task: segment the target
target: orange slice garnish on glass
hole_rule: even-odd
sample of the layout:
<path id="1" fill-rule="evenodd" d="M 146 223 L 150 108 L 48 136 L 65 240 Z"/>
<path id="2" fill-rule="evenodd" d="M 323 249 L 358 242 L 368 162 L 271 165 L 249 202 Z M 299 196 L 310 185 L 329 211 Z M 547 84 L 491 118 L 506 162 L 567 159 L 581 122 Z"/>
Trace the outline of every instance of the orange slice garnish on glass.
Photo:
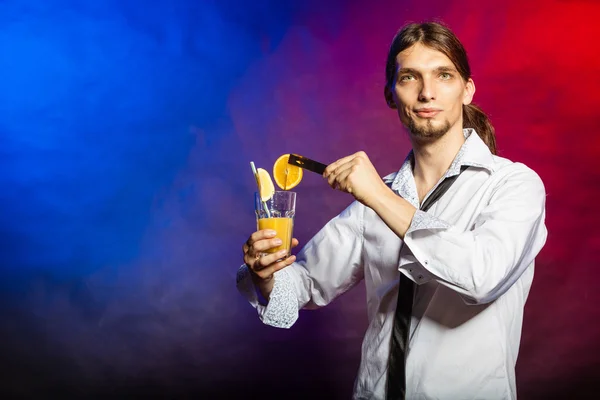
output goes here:
<path id="1" fill-rule="evenodd" d="M 301 182 L 303 175 L 303 169 L 294 165 L 288 164 L 289 154 L 284 154 L 275 161 L 273 168 L 273 177 L 277 186 L 284 190 L 289 190 L 297 186 Z"/>
<path id="2" fill-rule="evenodd" d="M 261 168 L 257 168 L 257 182 L 259 186 L 259 194 L 262 201 L 267 201 L 272 198 L 275 190 L 274 185 L 268 172 Z"/>

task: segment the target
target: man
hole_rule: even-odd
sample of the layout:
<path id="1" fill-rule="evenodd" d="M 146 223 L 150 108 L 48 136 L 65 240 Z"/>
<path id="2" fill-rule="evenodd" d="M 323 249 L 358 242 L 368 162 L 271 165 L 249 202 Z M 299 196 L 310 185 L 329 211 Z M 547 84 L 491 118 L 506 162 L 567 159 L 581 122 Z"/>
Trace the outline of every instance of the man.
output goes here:
<path id="1" fill-rule="evenodd" d="M 330 186 L 351 194 L 356 200 L 312 238 L 298 254 L 276 263 L 280 254 L 260 256 L 261 252 L 278 245 L 271 231 L 255 231 L 244 245 L 244 264 L 238 272 L 238 288 L 258 311 L 263 323 L 288 328 L 297 320 L 299 308 L 312 309 L 324 306 L 364 278 L 366 287 L 369 324 L 362 346 L 362 357 L 354 389 L 355 399 L 414 398 L 459 399 L 516 399 L 515 367 L 520 341 L 524 305 L 532 283 L 535 258 L 545 243 L 545 188 L 537 174 L 524 165 L 496 156 L 494 131 L 485 114 L 471 103 L 475 90 L 464 47 L 450 30 L 438 23 L 410 24 L 399 32 L 392 42 L 386 68 L 385 97 L 390 108 L 396 109 L 402 124 L 408 129 L 412 150 L 398 172 L 381 178 L 363 151 L 329 164 L 324 174 Z M 399 329 L 404 311 L 408 310 L 406 330 Z M 256 288 L 266 300 L 259 300 Z"/>

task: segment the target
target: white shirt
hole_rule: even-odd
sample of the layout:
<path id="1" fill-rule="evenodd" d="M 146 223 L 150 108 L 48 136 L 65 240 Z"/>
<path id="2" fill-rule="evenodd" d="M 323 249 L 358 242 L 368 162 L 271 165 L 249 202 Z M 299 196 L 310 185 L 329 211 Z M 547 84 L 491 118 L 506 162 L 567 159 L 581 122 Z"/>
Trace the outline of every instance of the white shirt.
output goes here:
<path id="1" fill-rule="evenodd" d="M 416 283 L 407 364 L 407 399 L 516 399 L 515 368 L 520 340 L 524 307 L 533 279 L 535 258 L 546 241 L 545 212 L 545 188 L 539 176 L 525 165 L 492 155 L 483 141 L 472 129 L 464 129 L 466 140 L 444 178 L 458 174 L 462 166 L 469 166 L 427 213 L 417 211 L 403 241 L 371 209 L 356 201 L 325 225 L 298 254 L 296 262 L 275 274 L 274 286 L 267 306 L 259 302 L 247 268 L 243 266 L 239 269 L 237 279 L 238 288 L 258 311 L 261 320 L 270 326 L 290 328 L 298 317 L 298 310 L 322 307 L 364 279 L 366 288 L 369 325 L 363 341 L 361 361 L 354 388 L 353 399 L 385 399 L 387 366 L 400 272 Z M 419 209 L 419 203 L 409 155 L 399 171 L 383 179 L 393 190 Z"/>

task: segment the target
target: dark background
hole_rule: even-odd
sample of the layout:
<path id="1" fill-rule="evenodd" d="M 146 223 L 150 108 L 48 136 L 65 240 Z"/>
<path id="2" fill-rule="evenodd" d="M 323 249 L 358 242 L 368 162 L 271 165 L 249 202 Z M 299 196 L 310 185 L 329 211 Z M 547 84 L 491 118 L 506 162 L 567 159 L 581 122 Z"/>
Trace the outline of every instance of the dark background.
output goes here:
<path id="1" fill-rule="evenodd" d="M 598 45 L 600 6 L 598 1 L 293 1 L 50 1 L 0 1 L 0 387 L 2 394 L 15 398 L 152 396 L 174 398 L 350 398 L 366 322 L 364 287 L 360 286 L 323 310 L 301 312 L 299 321 L 288 331 L 264 326 L 235 288 L 235 272 L 242 261 L 240 247 L 254 227 L 250 161 L 268 170 L 279 155 L 295 151 L 327 163 L 359 150 L 367 151 L 381 175 L 397 170 L 409 149 L 408 138 L 383 100 L 384 64 L 391 38 L 405 22 L 436 18 L 448 23 L 468 49 L 477 90 L 474 100 L 488 112 L 496 128 L 500 154 L 536 169 L 546 184 L 548 241 L 537 260 L 536 275 L 526 310 L 521 351 L 517 367 L 519 399 L 595 397 L 594 385 L 600 378 L 599 312 L 600 218 L 596 202 L 600 193 L 598 109 L 600 87 Z M 302 244 L 350 202 L 349 196 L 330 190 L 319 176 L 307 173 L 298 191 L 296 234 Z"/>

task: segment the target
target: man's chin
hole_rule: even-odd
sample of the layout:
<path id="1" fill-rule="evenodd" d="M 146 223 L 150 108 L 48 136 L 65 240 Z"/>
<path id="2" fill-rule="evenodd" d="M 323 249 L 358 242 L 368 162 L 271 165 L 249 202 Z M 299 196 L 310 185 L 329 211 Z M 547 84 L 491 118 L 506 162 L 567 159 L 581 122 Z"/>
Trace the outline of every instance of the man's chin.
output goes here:
<path id="1" fill-rule="evenodd" d="M 427 126 L 423 127 L 417 126 L 408 126 L 408 129 L 412 136 L 422 139 L 427 140 L 427 139 L 432 140 L 439 138 L 443 136 L 448 132 L 448 128 L 444 126 L 438 126 L 440 127 L 432 126 Z"/>
<path id="2" fill-rule="evenodd" d="M 444 136 L 449 131 L 451 126 L 449 121 L 435 121 L 431 119 L 424 120 L 410 120 L 408 124 L 405 125 L 411 135 L 416 139 L 423 141 L 432 141 Z"/>

